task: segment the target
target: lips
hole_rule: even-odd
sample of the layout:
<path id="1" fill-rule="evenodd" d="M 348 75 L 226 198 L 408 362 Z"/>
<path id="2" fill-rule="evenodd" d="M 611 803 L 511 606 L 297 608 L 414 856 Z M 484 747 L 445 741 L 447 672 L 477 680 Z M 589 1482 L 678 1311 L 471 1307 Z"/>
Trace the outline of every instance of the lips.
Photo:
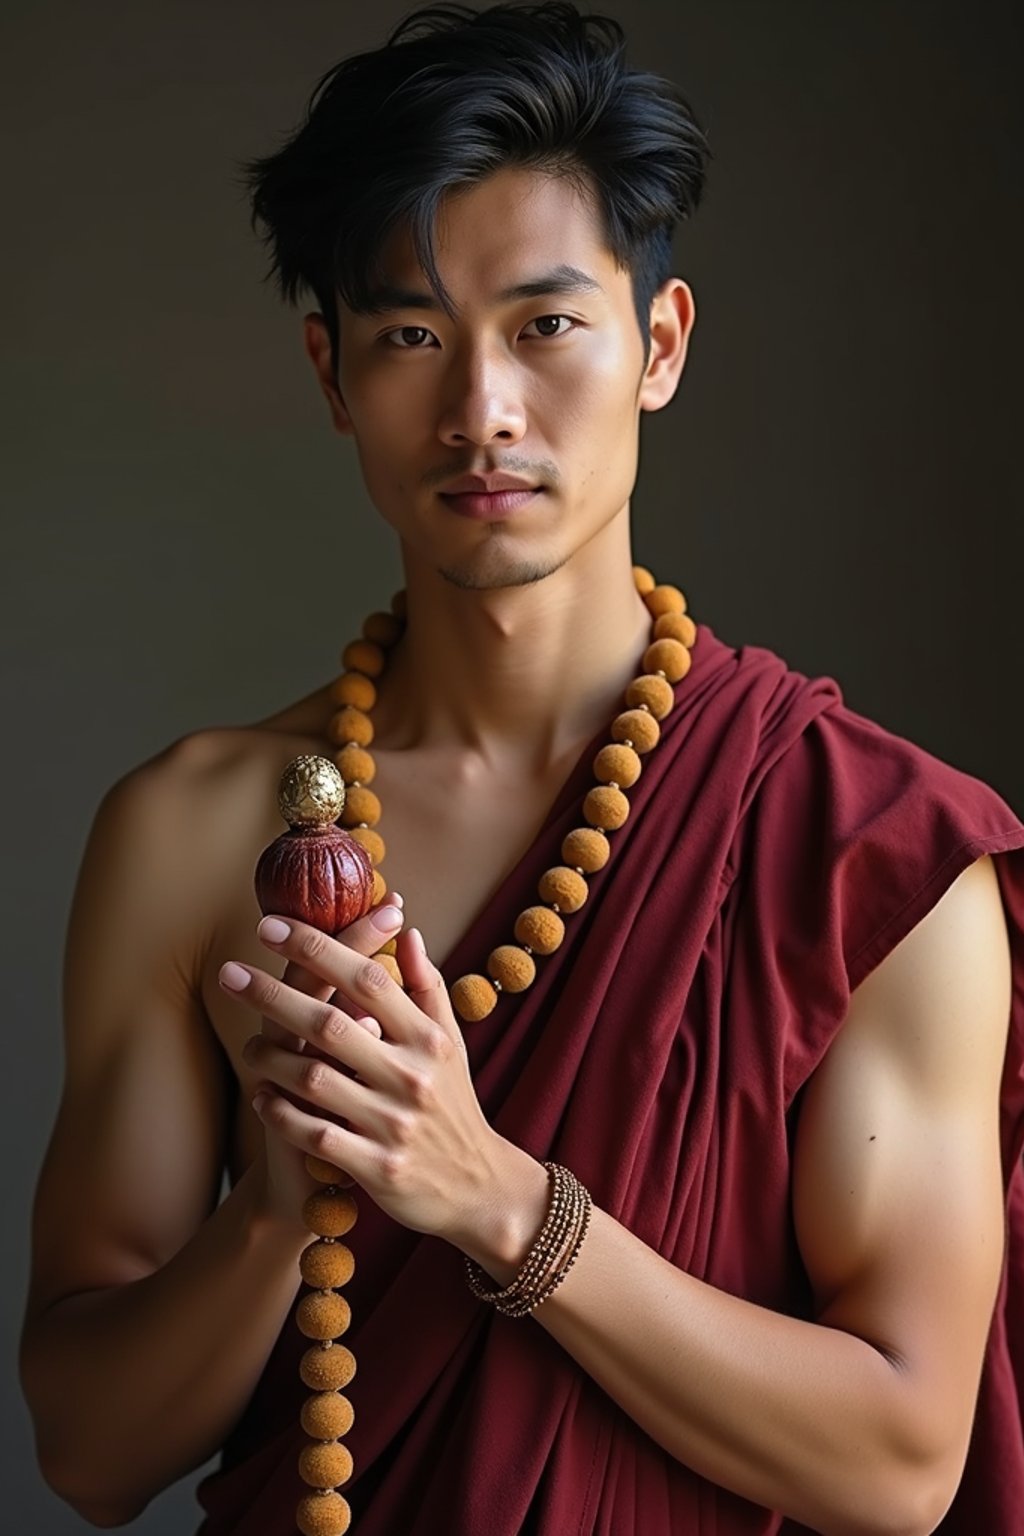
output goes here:
<path id="1" fill-rule="evenodd" d="M 480 520 L 492 520 L 506 517 L 529 505 L 544 492 L 541 487 L 524 486 L 520 481 L 515 489 L 501 489 L 489 492 L 479 490 L 454 493 L 447 491 L 440 493 L 443 501 L 453 510 L 461 515 Z"/>
<path id="2" fill-rule="evenodd" d="M 484 475 L 467 475 L 449 482 L 443 489 L 442 494 L 450 495 L 475 493 L 490 494 L 507 491 L 535 490 L 537 486 L 521 478 L 499 473 Z"/>

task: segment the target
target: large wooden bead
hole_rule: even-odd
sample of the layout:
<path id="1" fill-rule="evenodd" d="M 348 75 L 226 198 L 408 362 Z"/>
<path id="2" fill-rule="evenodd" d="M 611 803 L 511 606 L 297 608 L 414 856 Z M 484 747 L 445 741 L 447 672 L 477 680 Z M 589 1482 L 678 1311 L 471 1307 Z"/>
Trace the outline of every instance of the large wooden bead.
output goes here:
<path id="1" fill-rule="evenodd" d="M 338 1293 L 331 1290 L 323 1291 L 317 1290 L 303 1296 L 296 1309 L 295 1316 L 298 1329 L 308 1338 L 322 1340 L 335 1339 L 347 1330 L 351 1322 L 351 1309 L 346 1299 Z"/>
<path id="2" fill-rule="evenodd" d="M 364 638 L 386 649 L 394 645 L 403 633 L 404 625 L 392 612 L 378 611 L 367 616 L 362 627 L 362 633 Z"/>
<path id="3" fill-rule="evenodd" d="M 490 1014 L 497 1002 L 497 992 L 488 979 L 477 974 L 470 974 L 457 979 L 453 984 L 450 994 L 453 1006 L 463 1020 L 472 1023 L 479 1022 Z"/>
<path id="4" fill-rule="evenodd" d="M 326 1442 L 314 1442 L 301 1450 L 299 1458 L 299 1472 L 304 1482 L 315 1488 L 332 1488 L 348 1480 L 352 1475 L 353 1463 L 350 1451 L 337 1440 Z"/>
<path id="5" fill-rule="evenodd" d="M 568 866 L 582 870 L 586 873 L 593 873 L 604 867 L 610 855 L 610 845 L 608 839 L 598 830 L 592 827 L 574 829 L 563 840 L 561 850 L 562 856 Z"/>
<path id="6" fill-rule="evenodd" d="M 364 823 L 372 827 L 379 822 L 382 811 L 380 799 L 372 790 L 358 786 L 346 789 L 345 804 L 342 811 L 342 824 L 350 829 Z"/>
<path id="7" fill-rule="evenodd" d="M 621 790 L 607 786 L 598 786 L 589 791 L 583 802 L 583 814 L 591 825 L 607 830 L 617 829 L 623 825 L 628 817 L 630 808 L 628 798 Z"/>
<path id="8" fill-rule="evenodd" d="M 344 667 L 363 673 L 371 678 L 381 676 L 386 664 L 386 656 L 382 647 L 374 642 L 362 639 L 357 639 L 347 644 L 341 656 Z"/>
<path id="9" fill-rule="evenodd" d="M 345 705 L 332 718 L 329 725 L 329 732 L 332 742 L 342 746 L 351 741 L 364 748 L 373 743 L 374 729 L 370 718 L 367 714 L 351 705 Z"/>
<path id="10" fill-rule="evenodd" d="M 504 991 L 516 993 L 526 990 L 534 981 L 536 974 L 536 967 L 532 958 L 521 948 L 515 945 L 502 945 L 494 949 L 487 958 L 487 970 L 492 979 L 499 984 Z"/>
<path id="11" fill-rule="evenodd" d="M 349 744 L 343 747 L 334 754 L 334 761 L 348 787 L 354 784 L 367 785 L 371 783 L 376 773 L 376 763 L 371 754 L 361 747 Z"/>
<path id="12" fill-rule="evenodd" d="M 349 1529 L 351 1520 L 351 1508 L 342 1495 L 332 1491 L 306 1495 L 300 1500 L 296 1512 L 296 1523 L 301 1536 L 344 1536 Z"/>
<path id="13" fill-rule="evenodd" d="M 382 902 L 387 892 L 387 884 L 379 870 L 374 870 L 373 877 L 372 904 L 376 906 Z"/>
<path id="14" fill-rule="evenodd" d="M 315 1191 L 305 1199 L 302 1209 L 302 1219 L 309 1230 L 322 1237 L 339 1237 L 344 1235 L 355 1225 L 358 1210 L 354 1196 L 344 1191 L 330 1193 L 326 1191 Z"/>
<path id="15" fill-rule="evenodd" d="M 354 1421 L 354 1412 L 351 1402 L 338 1391 L 315 1393 L 305 1400 L 300 1415 L 301 1428 L 313 1439 L 331 1440 L 341 1437 L 349 1431 Z"/>
<path id="16" fill-rule="evenodd" d="M 618 741 L 630 741 L 637 752 L 642 754 L 652 750 L 660 738 L 660 727 L 656 719 L 645 710 L 637 708 L 624 711 L 615 717 L 611 726 L 611 736 Z"/>
<path id="17" fill-rule="evenodd" d="M 660 639 L 652 642 L 644 653 L 643 666 L 645 671 L 653 673 L 662 672 L 670 683 L 676 683 L 686 676 L 692 663 L 691 654 L 680 641 L 671 639 Z"/>
<path id="18" fill-rule="evenodd" d="M 404 986 L 404 979 L 399 965 L 394 956 L 384 953 L 378 953 L 375 957 L 384 968 L 392 980 L 399 986 Z"/>
<path id="19" fill-rule="evenodd" d="M 557 906 L 561 912 L 572 913 L 580 909 L 586 902 L 589 892 L 586 880 L 573 869 L 565 866 L 557 866 L 546 871 L 539 881 L 538 889 L 543 901 Z"/>
<path id="20" fill-rule="evenodd" d="M 385 855 L 385 844 L 382 836 L 373 829 L 357 826 L 350 829 L 350 835 L 364 847 L 369 854 L 373 864 L 377 865 L 381 863 Z M 380 899 L 375 895 L 375 901 Z"/>
<path id="21" fill-rule="evenodd" d="M 643 597 L 654 589 L 656 584 L 654 576 L 648 569 L 638 565 L 633 565 L 632 572 L 636 591 Z"/>
<path id="22" fill-rule="evenodd" d="M 687 606 L 686 597 L 676 586 L 664 584 L 654 587 L 644 595 L 644 600 L 649 612 L 655 618 L 668 613 L 685 613 Z"/>
<path id="23" fill-rule="evenodd" d="M 556 951 L 564 940 L 565 926 L 558 914 L 543 906 L 531 906 L 518 915 L 514 929 L 514 936 L 519 943 L 542 955 L 547 955 Z"/>
<path id="24" fill-rule="evenodd" d="M 631 681 L 626 690 L 626 703 L 632 709 L 646 709 L 657 721 L 665 718 L 674 707 L 675 697 L 673 689 L 666 679 L 653 674 L 646 674 Z"/>
<path id="25" fill-rule="evenodd" d="M 300 1257 L 300 1271 L 303 1281 L 318 1290 L 346 1285 L 354 1273 L 354 1254 L 346 1244 L 337 1241 L 327 1242 L 321 1240 L 307 1245 Z M 329 1334 L 324 1337 L 334 1337 Z"/>
<path id="26" fill-rule="evenodd" d="M 642 769 L 640 758 L 633 748 L 618 744 L 611 744 L 602 748 L 596 756 L 593 766 L 594 775 L 601 783 L 613 783 L 621 787 L 631 787 L 639 779 Z"/>
<path id="27" fill-rule="evenodd" d="M 350 705 L 362 711 L 367 711 L 373 708 L 377 697 L 377 691 L 372 680 L 360 672 L 352 671 L 345 673 L 332 684 L 330 694 L 332 701 L 339 706 Z"/>
<path id="28" fill-rule="evenodd" d="M 345 1387 L 354 1377 L 356 1370 L 355 1356 L 345 1345 L 332 1344 L 327 1347 L 315 1344 L 306 1350 L 301 1357 L 299 1370 L 301 1379 L 310 1390 L 317 1391 L 333 1390 Z"/>
<path id="29" fill-rule="evenodd" d="M 689 649 L 695 645 L 697 631 L 695 621 L 687 614 L 665 613 L 656 620 L 653 631 L 655 639 L 672 638 L 677 639 Z"/>
<path id="30" fill-rule="evenodd" d="M 312 1154 L 305 1154 L 305 1166 L 308 1173 L 322 1183 L 331 1185 L 340 1184 L 343 1178 L 343 1171 L 333 1164 Z"/>
<path id="31" fill-rule="evenodd" d="M 375 958 L 379 958 L 383 955 L 395 956 L 397 951 L 397 940 L 393 939 L 384 943 L 376 953 Z"/>

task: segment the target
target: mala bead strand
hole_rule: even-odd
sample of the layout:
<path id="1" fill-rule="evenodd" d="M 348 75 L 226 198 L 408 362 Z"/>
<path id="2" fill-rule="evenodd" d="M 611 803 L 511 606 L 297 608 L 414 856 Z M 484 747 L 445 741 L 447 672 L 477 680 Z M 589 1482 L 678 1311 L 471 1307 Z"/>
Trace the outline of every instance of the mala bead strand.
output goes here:
<path id="1" fill-rule="evenodd" d="M 351 1427 L 355 1416 L 350 1402 L 340 1391 L 355 1375 L 355 1357 L 337 1340 L 350 1326 L 351 1309 L 339 1290 L 354 1274 L 353 1251 L 337 1240 L 353 1227 L 358 1213 L 354 1197 L 341 1187 L 342 1171 L 322 1159 L 307 1155 L 306 1170 L 326 1186 L 305 1199 L 302 1219 L 315 1237 L 300 1256 L 300 1274 L 310 1289 L 299 1301 L 295 1316 L 300 1331 L 314 1342 L 301 1358 L 300 1377 L 311 1392 L 301 1410 L 301 1424 L 310 1441 L 299 1451 L 298 1474 L 312 1491 L 301 1499 L 295 1514 L 301 1536 L 344 1536 L 351 1522 L 351 1507 L 337 1489 L 351 1478 L 354 1460 L 341 1438 Z"/>
<path id="2" fill-rule="evenodd" d="M 659 743 L 661 726 L 675 703 L 674 685 L 688 674 L 698 629 L 687 611 L 687 599 L 679 587 L 658 583 L 648 568 L 633 566 L 634 585 L 652 616 L 652 638 L 644 653 L 641 674 L 628 683 L 623 709 L 610 724 L 611 741 L 599 750 L 592 766 L 597 783 L 584 798 L 582 812 L 586 825 L 569 834 L 561 847 L 565 865 L 546 871 L 537 888 L 543 905 L 526 908 L 515 921 L 512 943 L 499 945 L 488 955 L 484 973 L 459 977 L 450 989 L 454 1010 L 466 1024 L 489 1017 L 503 991 L 515 995 L 528 989 L 538 975 L 535 957 L 553 954 L 566 939 L 564 917 L 580 910 L 588 897 L 587 877 L 605 866 L 610 855 L 608 835 L 622 829 L 629 817 L 631 804 L 625 792 L 640 780 L 643 756 Z M 344 826 L 369 854 L 373 867 L 374 901 L 382 900 L 386 887 L 379 868 L 387 848 L 377 828 L 382 812 L 380 800 L 369 787 L 377 770 L 370 749 L 375 734 L 370 714 L 377 698 L 376 681 L 386 668 L 387 653 L 403 634 L 408 604 L 404 590 L 392 597 L 390 612 L 374 612 L 364 622 L 361 636 L 342 650 L 343 672 L 329 691 L 338 708 L 328 726 L 328 737 L 338 749 L 333 757 L 345 784 Z M 394 953 L 382 948 L 377 957 L 398 984 L 404 984 Z"/>

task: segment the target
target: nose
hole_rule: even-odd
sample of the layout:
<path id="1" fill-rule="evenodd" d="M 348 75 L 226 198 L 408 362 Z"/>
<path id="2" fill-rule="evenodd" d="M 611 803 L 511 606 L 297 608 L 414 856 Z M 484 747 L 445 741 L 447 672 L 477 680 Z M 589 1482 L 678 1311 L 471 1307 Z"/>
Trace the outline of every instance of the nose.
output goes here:
<path id="1" fill-rule="evenodd" d="M 447 383 L 447 394 L 438 425 L 439 438 L 449 446 L 483 445 L 496 440 L 513 444 L 523 438 L 526 428 L 525 410 L 516 367 L 508 360 L 478 351 L 473 355 L 454 360 Z"/>

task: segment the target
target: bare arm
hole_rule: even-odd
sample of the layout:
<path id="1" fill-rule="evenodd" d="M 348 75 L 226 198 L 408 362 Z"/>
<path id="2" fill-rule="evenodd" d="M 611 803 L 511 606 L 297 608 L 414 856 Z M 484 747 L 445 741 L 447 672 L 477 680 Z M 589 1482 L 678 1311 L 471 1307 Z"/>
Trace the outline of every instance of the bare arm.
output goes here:
<path id="1" fill-rule="evenodd" d="M 795 1159 L 794 1205 L 799 1241 L 818 1302 L 817 1321 L 795 1320 L 733 1297 L 680 1271 L 597 1207 L 577 1264 L 535 1317 L 634 1420 L 675 1457 L 719 1484 L 832 1536 L 925 1536 L 944 1515 L 962 1474 L 1002 1257 L 1004 1220 L 998 1133 L 998 1092 L 1010 1007 L 1010 966 L 1005 919 L 990 858 L 966 869 L 934 909 L 855 992 L 849 1016 L 805 1094 Z M 547 1174 L 526 1154 L 506 1142 L 505 1212 L 514 1211 L 511 1225 L 462 1246 L 502 1284 L 509 1282 L 540 1226 L 546 1206 Z"/>
<path id="2" fill-rule="evenodd" d="M 100 805 L 83 858 L 68 928 L 64 973 L 66 1070 L 62 1100 L 39 1182 L 34 1211 L 32 1275 L 21 1348 L 21 1380 L 35 1423 L 41 1469 L 54 1490 L 96 1525 L 121 1524 L 138 1514 L 152 1495 L 214 1454 L 250 1396 L 295 1295 L 302 1234 L 273 1215 L 265 1197 L 265 1160 L 258 1160 L 217 1208 L 226 1137 L 228 1066 L 197 997 L 195 978 L 203 915 L 198 838 L 212 834 L 207 744 L 192 737 L 116 784 Z"/>

